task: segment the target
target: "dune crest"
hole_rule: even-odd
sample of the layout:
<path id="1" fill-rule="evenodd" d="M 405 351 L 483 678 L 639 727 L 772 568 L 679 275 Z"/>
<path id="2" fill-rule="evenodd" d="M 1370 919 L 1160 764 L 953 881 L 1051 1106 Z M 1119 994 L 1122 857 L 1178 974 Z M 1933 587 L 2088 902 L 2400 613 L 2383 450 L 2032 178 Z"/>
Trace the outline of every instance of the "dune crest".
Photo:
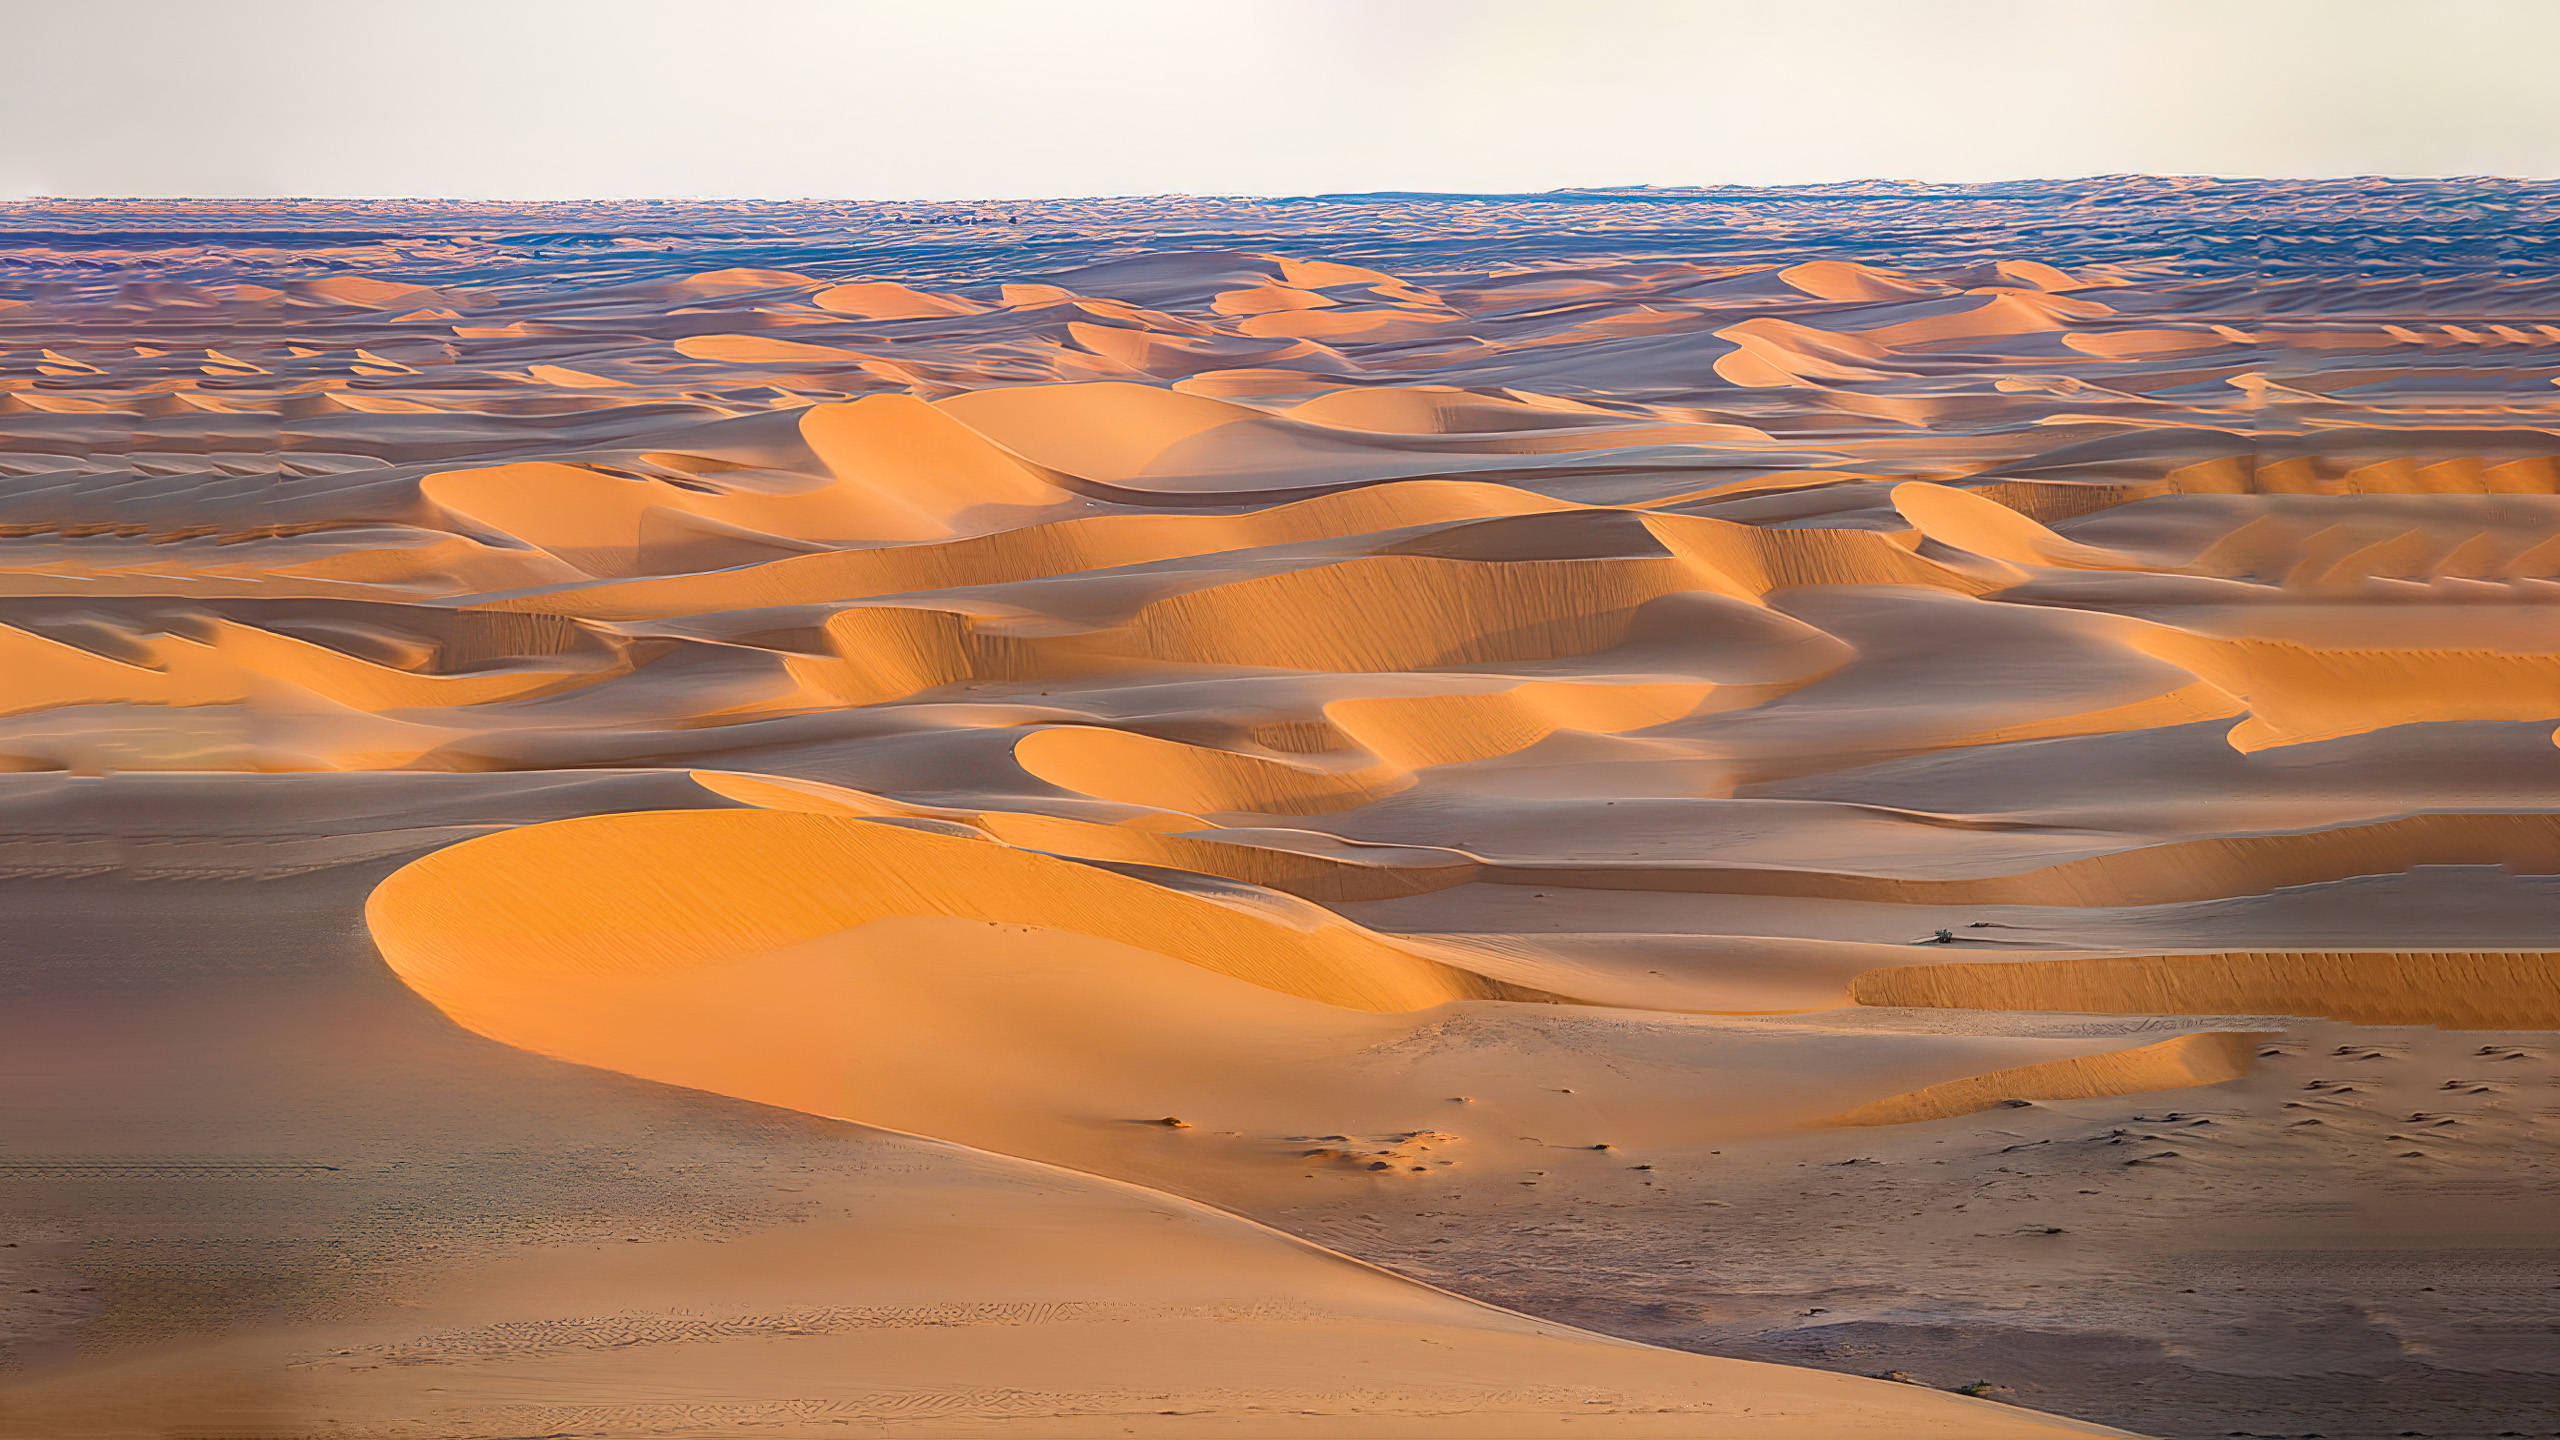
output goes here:
<path id="1" fill-rule="evenodd" d="M 1892 1096 L 1834 1117 L 1831 1123 L 1846 1126 L 1904 1124 L 1964 1115 L 2016 1101 L 2076 1099 L 2182 1089 L 2240 1078 L 2248 1072 L 2250 1049 L 2262 1036 L 2218 1033 L 2184 1036 L 2106 1055 L 2046 1062 L 1983 1074 Z"/>

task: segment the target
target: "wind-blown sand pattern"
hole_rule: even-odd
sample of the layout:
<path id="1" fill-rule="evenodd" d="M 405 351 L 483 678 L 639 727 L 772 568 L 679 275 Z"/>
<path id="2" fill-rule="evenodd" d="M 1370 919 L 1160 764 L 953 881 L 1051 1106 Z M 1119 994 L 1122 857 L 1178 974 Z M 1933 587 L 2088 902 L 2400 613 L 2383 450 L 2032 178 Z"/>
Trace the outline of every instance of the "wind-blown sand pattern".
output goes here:
<path id="1" fill-rule="evenodd" d="M 0 889 L 10 918 L 0 1022 L 0 1429 L 11 1435 L 2045 1435 L 2479 1435 L 2552 1432 L 2560 935 L 2560 321 L 2546 189 L 2485 183 L 2119 182 L 945 207 L 41 203 L 0 209 Z"/>

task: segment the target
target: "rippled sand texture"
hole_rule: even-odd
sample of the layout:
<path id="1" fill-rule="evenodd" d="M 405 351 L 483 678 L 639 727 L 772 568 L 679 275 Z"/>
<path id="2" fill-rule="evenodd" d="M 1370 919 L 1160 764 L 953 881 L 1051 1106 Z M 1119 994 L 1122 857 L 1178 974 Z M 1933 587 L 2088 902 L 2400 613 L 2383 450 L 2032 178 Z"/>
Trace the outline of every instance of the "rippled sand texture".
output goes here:
<path id="1" fill-rule="evenodd" d="M 2455 1435 L 2550 1432 L 2560 1009 L 2560 314 L 2546 189 L 2486 183 L 2125 182 L 980 207 L 59 204 L 0 207 L 0 906 L 7 912 L 0 1428 L 161 1435 L 178 1422 L 333 1434 L 1992 1435 L 2053 1433 Z"/>

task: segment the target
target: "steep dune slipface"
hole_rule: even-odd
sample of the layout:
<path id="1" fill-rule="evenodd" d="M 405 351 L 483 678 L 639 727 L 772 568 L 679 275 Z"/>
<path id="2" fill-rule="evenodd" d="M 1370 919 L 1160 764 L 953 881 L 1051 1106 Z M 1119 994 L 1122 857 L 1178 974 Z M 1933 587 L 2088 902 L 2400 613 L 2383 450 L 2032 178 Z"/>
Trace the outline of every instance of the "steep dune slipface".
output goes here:
<path id="1" fill-rule="evenodd" d="M 664 1431 L 729 1386 L 807 1399 L 729 1423 L 1336 1433 L 1345 1414 L 1393 1413 L 1398 1433 L 1666 1433 L 2037 1433 L 2046 1422 L 1932 1393 L 1708 1365 L 1559 1328 L 1962 1386 L 2155 1433 L 2537 1430 L 2551 1405 L 2532 1305 L 2498 1286 L 2559 1254 L 2547 1082 L 2560 914 L 2560 466 L 2542 189 L 2409 181 L 2288 186 L 2124 179 L 2005 187 L 901 207 L 0 206 L 18 266 L 0 287 L 0 885 L 278 886 L 303 944 L 377 946 L 406 1031 L 224 959 L 200 1027 L 265 1119 L 236 1147 L 309 1182 L 260 1245 L 387 1227 L 337 1283 L 248 1296 L 237 1254 L 83 1275 L 84 1240 L 146 1210 L 170 1227 L 233 1147 L 203 1106 L 173 1171 L 27 1119 L 27 1183 L 53 1187 L 0 1263 L 1 1346 L 100 1366 L 148 1330 L 154 1367 L 219 1333 L 388 1417 L 428 1394 L 455 1435 Z M 298 1097 L 387 1034 L 381 1065 L 423 1091 L 483 1071 L 423 1059 L 419 1035 L 634 1096 L 928 1136 L 836 1213 L 760 1170 L 782 1300 L 710 1248 L 604 1263 L 549 1238 L 518 1288 L 493 1249 L 426 1294 L 443 1342 L 398 1318 L 394 1250 L 435 1255 L 437 1200 Z M 81 961 L 16 1040 L 62 1056 L 121 1004 Z M 1200 1200 L 1540 1319 L 1476 1310 L 1184 1203 Z M 83 1114 L 110 1129 L 163 1106 L 139 1039 Z M 892 1256 L 947 1203 L 991 1258 L 901 1271 Z M 623 1295 L 649 1313 L 786 1318 L 624 1349 Z M 686 1141 L 670 1175 L 732 1168 L 761 1153 L 752 1128 Z M 1101 1176 L 990 1200 L 1043 1161 Z M 1202 1373 L 1150 1381 L 1142 1329 Z M 96 1368 L 46 1415 L 115 1398 Z M 565 1119 L 508 1142 L 525 1154 L 572 1143 Z M 664 1381 L 670 1409 L 594 1408 Z M 968 1326 L 880 1317 L 965 1302 Z M 258 905 L 223 889 L 239 955 Z M 1220 1343 L 1174 1345 L 1195 1304 Z M 2279 255 L 2228 237 L 2299 230 Z"/>

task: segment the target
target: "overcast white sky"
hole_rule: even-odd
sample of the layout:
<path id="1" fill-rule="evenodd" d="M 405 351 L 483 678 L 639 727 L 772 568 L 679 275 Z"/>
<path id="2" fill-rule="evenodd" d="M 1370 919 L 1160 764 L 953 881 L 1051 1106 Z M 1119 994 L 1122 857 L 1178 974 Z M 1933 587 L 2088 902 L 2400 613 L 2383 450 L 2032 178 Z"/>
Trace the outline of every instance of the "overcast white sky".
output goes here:
<path id="1" fill-rule="evenodd" d="M 2560 0 L 975 0 L 0 0 L 10 65 L 0 92 L 0 194 L 985 198 L 1148 193 L 1290 194 L 1375 189 L 1490 191 L 1630 183 L 1798 182 L 1881 176 L 1957 180 L 2133 172 L 2298 176 L 2374 173 L 2560 176 Z"/>

